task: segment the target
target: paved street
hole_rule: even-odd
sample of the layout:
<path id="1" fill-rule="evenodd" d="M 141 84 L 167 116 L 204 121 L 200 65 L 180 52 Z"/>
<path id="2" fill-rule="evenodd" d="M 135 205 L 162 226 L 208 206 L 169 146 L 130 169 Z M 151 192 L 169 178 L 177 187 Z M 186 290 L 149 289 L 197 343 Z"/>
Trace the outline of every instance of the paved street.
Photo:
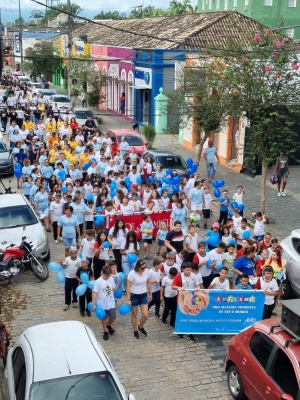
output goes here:
<path id="1" fill-rule="evenodd" d="M 127 393 L 135 393 L 136 399 L 181 400 L 187 397 L 191 399 L 231 399 L 228 392 L 224 367 L 225 352 L 230 338 L 226 336 L 197 336 L 197 342 L 193 344 L 184 339 L 179 339 L 171 334 L 171 329 L 154 318 L 154 309 L 150 314 L 146 327 L 149 337 L 134 341 L 129 316 L 120 316 L 117 312 L 116 334 L 105 343 L 102 339 L 102 330 L 100 321 L 95 318 L 80 317 L 78 308 L 63 311 L 64 299 L 64 287 L 56 282 L 55 274 L 50 272 L 50 278 L 45 282 L 40 283 L 32 273 L 27 272 L 17 281 L 12 281 L 12 285 L 0 284 L 0 295 L 2 299 L 12 297 L 12 301 L 3 308 L 1 318 L 9 327 L 14 342 L 20 333 L 32 325 L 63 320 L 79 320 L 86 323 L 94 332 L 110 358 Z M 268 189 L 269 202 L 266 214 L 276 221 L 267 227 L 279 239 L 289 234 L 290 230 L 297 227 L 297 221 L 293 211 L 299 208 L 299 203 L 297 190 L 292 191 L 287 198 L 277 198 L 275 189 L 271 185 Z M 250 178 L 236 173 L 223 167 L 218 167 L 217 178 L 224 179 L 232 197 L 237 184 L 242 184 L 246 190 L 245 200 L 247 216 L 259 206 L 259 178 Z M 181 154 L 185 158 L 193 156 L 191 152 L 181 148 L 174 137 L 164 136 L 157 139 L 155 147 L 170 149 Z M 101 128 L 105 130 L 116 125 L 129 128 L 131 124 L 120 118 L 112 116 L 107 118 Z M 56 245 L 49 233 L 51 245 L 51 261 L 55 261 L 58 256 L 64 256 L 63 244 Z M 78 359 L 84 356 L 84 349 L 78 349 Z M 200 167 L 201 176 L 206 169 L 202 160 Z M 297 168 L 292 173 L 292 182 L 299 173 Z M 152 258 L 157 247 L 152 247 Z M 17 182 L 12 178 L 14 188 Z M 2 180 L 7 184 L 8 178 Z"/>

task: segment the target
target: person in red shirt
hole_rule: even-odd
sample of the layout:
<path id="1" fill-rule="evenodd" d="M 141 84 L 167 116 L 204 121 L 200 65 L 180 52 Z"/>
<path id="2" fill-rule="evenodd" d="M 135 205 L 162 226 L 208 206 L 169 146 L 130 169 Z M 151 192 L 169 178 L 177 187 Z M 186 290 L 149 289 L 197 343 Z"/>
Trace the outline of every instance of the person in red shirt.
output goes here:
<path id="1" fill-rule="evenodd" d="M 243 255 L 246 248 L 250 246 L 251 244 L 252 246 L 252 242 L 251 239 L 243 239 L 242 242 L 242 248 L 239 250 L 238 251 L 236 255 L 236 259 L 237 259 Z"/>
<path id="2" fill-rule="evenodd" d="M 268 249 L 264 248 L 261 253 L 260 255 L 261 259 L 258 259 L 256 264 L 256 268 L 257 276 L 262 276 L 263 267 L 264 267 L 267 262 L 269 257 L 268 258 L 269 252 L 268 254 Z"/>
<path id="3" fill-rule="evenodd" d="M 272 235 L 268 232 L 266 232 L 263 240 L 258 243 L 258 251 L 260 252 L 262 249 L 271 247 L 271 243 Z"/>

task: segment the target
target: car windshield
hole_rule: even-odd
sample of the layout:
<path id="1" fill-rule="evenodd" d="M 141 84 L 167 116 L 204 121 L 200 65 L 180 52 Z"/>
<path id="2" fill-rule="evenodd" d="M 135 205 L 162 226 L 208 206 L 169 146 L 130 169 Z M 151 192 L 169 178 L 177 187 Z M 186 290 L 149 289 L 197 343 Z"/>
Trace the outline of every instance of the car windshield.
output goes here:
<path id="1" fill-rule="evenodd" d="M 168 169 L 186 169 L 187 167 L 184 160 L 179 156 L 156 156 L 156 165 L 162 165 L 163 168 Z"/>
<path id="2" fill-rule="evenodd" d="M 70 101 L 67 97 L 59 97 L 55 96 L 53 99 L 54 102 L 67 103 L 71 102 Z"/>
<path id="3" fill-rule="evenodd" d="M 6 145 L 2 142 L 0 142 L 0 153 L 8 152 L 7 151 Z"/>
<path id="4" fill-rule="evenodd" d="M 95 117 L 93 113 L 91 111 L 87 110 L 83 110 L 79 111 L 75 111 L 75 115 L 76 119 L 82 119 L 87 120 L 87 116 L 91 116 L 92 119 L 95 119 Z"/>
<path id="5" fill-rule="evenodd" d="M 116 384 L 111 374 L 106 371 L 104 372 L 92 373 L 73 376 L 67 376 L 57 379 L 33 383 L 30 389 L 29 400 L 55 400 L 59 399 L 70 400 L 106 399 L 113 400 L 122 400 L 122 397 Z"/>
<path id="6" fill-rule="evenodd" d="M 50 92 L 46 91 L 48 92 L 41 92 L 41 94 L 48 96 L 52 96 L 56 94 L 56 92 Z"/>
<path id="7" fill-rule="evenodd" d="M 125 136 L 126 140 L 127 143 L 131 146 L 144 146 L 144 144 L 142 140 L 139 136 L 131 135 L 119 135 L 118 137 L 118 141 L 120 144 L 122 136 Z"/>
<path id="8" fill-rule="evenodd" d="M 24 205 L 4 207 L 0 207 L 0 229 L 6 229 L 18 227 L 20 226 L 37 224 L 38 220 L 30 206 L 24 204 Z"/>

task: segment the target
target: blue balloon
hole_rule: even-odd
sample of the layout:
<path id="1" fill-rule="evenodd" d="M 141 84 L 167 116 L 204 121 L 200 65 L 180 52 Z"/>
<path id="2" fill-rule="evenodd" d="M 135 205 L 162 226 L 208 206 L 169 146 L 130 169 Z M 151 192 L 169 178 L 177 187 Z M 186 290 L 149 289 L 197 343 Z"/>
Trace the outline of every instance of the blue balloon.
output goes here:
<path id="1" fill-rule="evenodd" d="M 219 198 L 221 195 L 220 191 L 217 187 L 214 191 L 214 196 L 217 198 Z"/>
<path id="2" fill-rule="evenodd" d="M 113 180 L 112 179 L 110 187 L 112 191 L 115 189 L 116 189 L 117 185 L 115 181 Z"/>
<path id="3" fill-rule="evenodd" d="M 178 185 L 180 182 L 180 177 L 178 176 L 176 176 L 172 178 L 172 183 L 176 185 Z"/>
<path id="4" fill-rule="evenodd" d="M 63 186 L 61 190 L 63 192 L 68 192 L 68 188 L 65 186 Z"/>
<path id="5" fill-rule="evenodd" d="M 63 269 L 60 264 L 59 264 L 55 262 L 52 262 L 48 264 L 48 269 L 53 272 L 58 272 L 63 270 Z"/>
<path id="6" fill-rule="evenodd" d="M 166 174 L 171 176 L 172 174 L 172 170 L 171 169 L 167 169 L 166 172 Z"/>
<path id="7" fill-rule="evenodd" d="M 95 280 L 91 280 L 93 281 L 88 281 L 87 285 L 89 289 L 93 290 L 95 285 Z"/>
<path id="8" fill-rule="evenodd" d="M 15 177 L 18 178 L 18 179 L 22 177 L 22 171 L 18 169 L 15 169 L 14 172 Z"/>
<path id="9" fill-rule="evenodd" d="M 143 178 L 139 177 L 137 178 L 136 179 L 136 183 L 138 184 L 142 184 L 142 179 Z"/>
<path id="10" fill-rule="evenodd" d="M 103 320 L 106 318 L 106 314 L 105 310 L 104 310 L 101 308 L 97 308 L 95 314 L 98 319 Z"/>
<path id="11" fill-rule="evenodd" d="M 168 187 L 169 186 L 165 183 L 162 184 L 162 189 L 167 189 Z"/>
<path id="12" fill-rule="evenodd" d="M 61 283 L 65 283 L 66 278 L 65 275 L 63 271 L 59 271 L 56 277 L 57 282 L 63 284 Z"/>
<path id="13" fill-rule="evenodd" d="M 218 187 L 223 187 L 225 185 L 225 181 L 224 180 L 220 180 L 219 182 L 218 180 Z"/>
<path id="14" fill-rule="evenodd" d="M 251 235 L 249 231 L 245 231 L 242 236 L 243 239 L 249 239 Z"/>
<path id="15" fill-rule="evenodd" d="M 212 263 L 212 260 L 208 260 L 206 264 L 209 269 Z"/>
<path id="16" fill-rule="evenodd" d="M 96 162 L 98 161 L 94 158 L 90 158 L 90 161 L 92 162 Z"/>
<path id="17" fill-rule="evenodd" d="M 188 171 L 189 174 L 192 175 L 194 174 L 194 170 L 191 168 L 189 168 Z"/>
<path id="18" fill-rule="evenodd" d="M 91 193 L 87 195 L 86 200 L 89 201 L 94 200 L 94 198 L 93 193 L 92 195 Z"/>
<path id="19" fill-rule="evenodd" d="M 151 175 L 148 179 L 150 183 L 154 183 L 155 182 L 155 178 L 152 176 Z"/>
<path id="20" fill-rule="evenodd" d="M 233 209 L 237 209 L 238 207 L 238 203 L 236 202 L 232 202 L 231 206 L 232 206 Z"/>
<path id="21" fill-rule="evenodd" d="M 83 256 L 83 255 L 81 252 L 78 256 L 81 260 Z"/>
<path id="22" fill-rule="evenodd" d="M 205 249 L 206 254 L 207 253 L 210 251 L 208 247 Z"/>
<path id="23" fill-rule="evenodd" d="M 98 227 L 102 225 L 102 223 L 98 218 L 94 220 L 94 224 L 97 228 Z"/>
<path id="24" fill-rule="evenodd" d="M 218 188 L 218 181 L 216 180 L 215 179 L 212 183 L 215 188 Z"/>
<path id="25" fill-rule="evenodd" d="M 112 198 L 116 196 L 116 191 L 114 190 L 111 191 L 111 196 Z"/>
<path id="26" fill-rule="evenodd" d="M 202 238 L 204 239 L 201 239 L 201 243 L 206 243 L 207 242 L 206 239 Z"/>
<path id="27" fill-rule="evenodd" d="M 128 255 L 128 263 L 132 264 L 136 262 L 137 261 L 137 257 L 136 254 L 132 253 L 131 253 L 129 254 Z"/>
<path id="28" fill-rule="evenodd" d="M 193 163 L 193 160 L 190 158 L 189 157 L 186 161 L 186 162 L 188 166 L 188 167 L 192 167 Z"/>
<path id="29" fill-rule="evenodd" d="M 92 308 L 92 304 L 94 303 L 90 302 L 87 304 L 87 309 L 91 312 L 93 312 Z"/>
<path id="30" fill-rule="evenodd" d="M 131 307 L 129 305 L 125 304 L 121 305 L 119 308 L 119 312 L 121 315 L 125 315 L 131 312 Z"/>
<path id="31" fill-rule="evenodd" d="M 243 211 L 245 207 L 244 204 L 238 204 L 238 209 L 241 211 Z"/>
<path id="32" fill-rule="evenodd" d="M 102 211 L 103 210 L 103 206 L 99 206 L 95 209 L 98 211 Z"/>
<path id="33" fill-rule="evenodd" d="M 118 275 L 120 279 L 120 284 L 122 284 L 125 278 L 125 276 L 124 272 L 119 272 Z"/>
<path id="34" fill-rule="evenodd" d="M 171 185 L 172 184 L 172 180 L 169 178 L 164 178 L 164 183 L 168 184 L 166 185 Z"/>
<path id="35" fill-rule="evenodd" d="M 104 241 L 103 244 L 104 249 L 105 248 L 109 248 L 110 246 L 110 242 L 108 241 Z"/>
<path id="36" fill-rule="evenodd" d="M 83 283 L 84 284 L 79 285 L 76 289 L 75 292 L 77 296 L 81 296 L 84 295 L 87 289 L 87 285 Z"/>
<path id="37" fill-rule="evenodd" d="M 105 220 L 105 219 L 102 215 L 98 215 L 96 218 L 96 221 L 100 222 L 98 223 L 100 224 L 95 226 L 99 226 L 103 224 Z"/>
<path id="38" fill-rule="evenodd" d="M 123 294 L 123 292 L 122 288 L 119 287 L 114 293 L 114 295 L 115 299 L 119 299 L 122 298 Z"/>
<path id="39" fill-rule="evenodd" d="M 233 212 L 231 211 L 229 211 L 228 215 L 231 219 L 233 216 Z"/>
<path id="40" fill-rule="evenodd" d="M 175 185 L 172 186 L 173 192 L 178 193 L 180 191 L 179 186 Z"/>
<path id="41" fill-rule="evenodd" d="M 87 284 L 89 280 L 89 275 L 87 273 L 83 272 L 82 274 L 81 272 L 80 278 L 83 283 L 83 284 Z"/>
<path id="42" fill-rule="evenodd" d="M 15 165 L 15 169 L 20 170 L 22 170 L 22 167 L 20 163 L 16 163 Z"/>
<path id="43" fill-rule="evenodd" d="M 130 183 L 130 179 L 131 178 L 127 177 L 124 179 L 125 183 Z"/>
<path id="44" fill-rule="evenodd" d="M 58 176 L 62 178 L 64 178 L 66 174 L 66 172 L 63 168 L 63 170 L 61 170 L 58 172 Z"/>
<path id="45" fill-rule="evenodd" d="M 223 264 L 219 264 L 221 265 L 217 266 L 218 271 L 220 271 L 223 266 Z"/>
<path id="46" fill-rule="evenodd" d="M 191 167 L 194 172 L 195 173 L 198 169 L 198 165 L 194 164 L 193 163 L 192 167 Z"/>
<path id="47" fill-rule="evenodd" d="M 232 239 L 232 240 L 229 241 L 229 244 L 234 245 L 236 245 L 236 241 Z"/>

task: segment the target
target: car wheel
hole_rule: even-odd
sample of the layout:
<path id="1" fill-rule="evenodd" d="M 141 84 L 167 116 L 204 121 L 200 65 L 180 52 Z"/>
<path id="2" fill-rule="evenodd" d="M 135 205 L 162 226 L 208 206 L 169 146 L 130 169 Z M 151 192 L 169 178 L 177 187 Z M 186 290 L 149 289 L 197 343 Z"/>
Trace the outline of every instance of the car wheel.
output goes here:
<path id="1" fill-rule="evenodd" d="M 47 255 L 43 260 L 45 261 L 49 261 L 50 259 L 50 249 Z"/>
<path id="2" fill-rule="evenodd" d="M 240 374 L 238 370 L 235 365 L 233 365 L 229 367 L 227 379 L 228 385 L 228 387 L 231 395 L 234 399 L 238 400 L 242 400 L 246 398 L 246 397 L 244 393 L 243 386 Z"/>
<path id="3" fill-rule="evenodd" d="M 287 279 L 283 279 L 281 283 L 281 298 L 284 300 L 291 299 L 293 294 L 292 291 L 290 283 L 287 277 L 285 278 Z"/>

